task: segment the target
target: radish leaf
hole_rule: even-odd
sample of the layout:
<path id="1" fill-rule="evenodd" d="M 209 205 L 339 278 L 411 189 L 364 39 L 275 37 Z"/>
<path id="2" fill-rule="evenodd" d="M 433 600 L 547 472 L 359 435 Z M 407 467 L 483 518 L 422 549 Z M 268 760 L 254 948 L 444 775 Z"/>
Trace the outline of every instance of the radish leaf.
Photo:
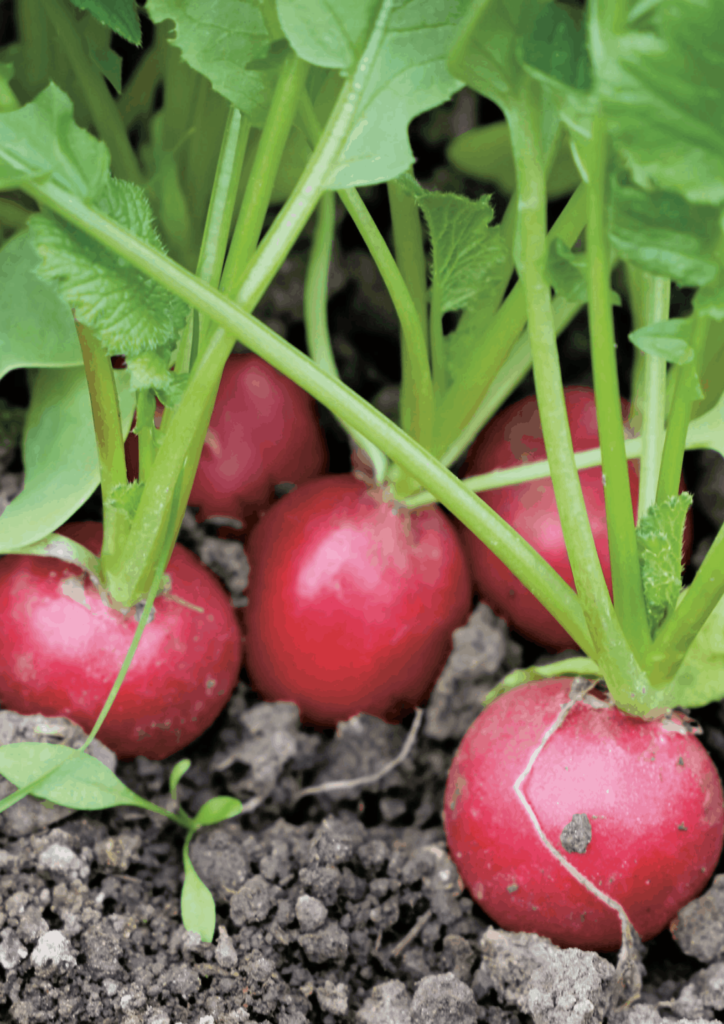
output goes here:
<path id="1" fill-rule="evenodd" d="M 12 370 L 21 367 L 62 366 L 82 365 L 82 355 L 72 314 L 50 285 L 40 280 L 35 273 L 39 260 L 27 232 L 23 230 L 11 238 L 0 250 L 0 277 L 4 284 L 0 292 L 0 378 Z"/>
<path id="2" fill-rule="evenodd" d="M 0 552 L 13 551 L 44 538 L 65 522 L 87 500 L 97 487 L 100 477 L 87 381 L 83 366 L 64 369 L 41 369 L 34 384 L 26 419 L 23 447 L 25 481 L 23 490 L 7 507 L 0 518 Z M 128 386 L 127 371 L 115 371 L 124 431 L 129 431 L 134 405 L 134 397 Z M 48 493 L 53 494 L 53 501 L 48 500 Z"/>
<path id="3" fill-rule="evenodd" d="M 72 0 L 73 5 L 82 10 L 88 10 L 97 20 L 128 41 L 138 46 L 141 46 L 141 31 L 140 20 L 135 0 Z"/>
<path id="4" fill-rule="evenodd" d="M 347 0 L 333 4 L 326 0 L 277 0 L 277 11 L 281 25 L 295 52 L 311 63 L 340 70 L 353 78 L 358 87 L 353 99 L 355 114 L 338 158 L 331 170 L 326 187 L 337 189 L 390 180 L 409 168 L 414 159 L 408 138 L 407 125 L 419 114 L 449 99 L 461 87 L 447 69 L 446 59 L 457 26 L 468 4 L 468 0 L 408 0 L 404 4 L 388 0 Z"/>
<path id="5" fill-rule="evenodd" d="M 248 69 L 247 64 L 267 57 L 271 39 L 259 5 L 251 0 L 148 0 L 145 10 L 156 25 L 170 18 L 175 22 L 175 33 L 170 42 L 181 50 L 184 60 L 194 69 L 209 79 L 215 91 L 226 98 L 257 126 L 263 126 L 272 93 L 273 76 L 267 71 Z"/>
<path id="6" fill-rule="evenodd" d="M 665 358 L 668 362 L 681 365 L 691 362 L 694 356 L 690 341 L 692 332 L 693 318 L 676 318 L 647 325 L 630 333 L 629 338 L 632 343 L 642 351 L 652 355 Z"/>
<path id="7" fill-rule="evenodd" d="M 109 177 L 110 159 L 107 147 L 88 132 L 78 127 L 73 119 L 73 105 L 69 97 L 52 82 L 31 102 L 17 110 L 0 115 L 0 190 L 10 190 L 32 180 L 48 180 L 87 201 L 95 199 L 104 190 Z"/>
<path id="8" fill-rule="evenodd" d="M 668 614 L 675 606 L 681 591 L 682 557 L 682 540 L 686 516 L 692 502 L 692 496 L 685 492 L 649 508 L 637 526 L 636 535 L 648 621 L 654 635 Z"/>
<path id="9" fill-rule="evenodd" d="M 92 329 L 109 354 L 135 356 L 148 351 L 173 344 L 184 325 L 187 311 L 184 303 L 83 232 L 52 215 L 33 215 L 29 222 L 29 230 L 41 262 L 37 271 L 44 280 L 53 282 L 58 292 L 73 309 L 76 319 Z M 109 178 L 105 191 L 96 204 L 99 209 L 159 251 L 164 252 L 146 196 L 139 187 L 129 182 Z"/>

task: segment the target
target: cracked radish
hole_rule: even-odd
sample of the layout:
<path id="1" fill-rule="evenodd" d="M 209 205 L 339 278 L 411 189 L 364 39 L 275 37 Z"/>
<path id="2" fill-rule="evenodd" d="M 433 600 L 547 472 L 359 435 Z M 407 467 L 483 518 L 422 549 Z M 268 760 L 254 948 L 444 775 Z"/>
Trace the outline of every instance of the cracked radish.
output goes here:
<path id="1" fill-rule="evenodd" d="M 221 585 L 190 551 L 176 544 L 167 569 L 172 589 L 158 597 L 129 671 L 98 737 L 124 760 L 140 755 L 159 760 L 175 754 L 204 732 L 220 714 L 237 682 L 242 658 L 242 637 L 235 613 Z M 0 648 L 0 700 L 5 708 L 28 714 L 67 716 L 89 732 L 96 721 L 125 657 L 137 625 L 136 615 L 111 609 L 80 568 L 52 558 L 27 555 L 8 555 L 0 560 L 0 619 L 4 628 Z M 102 540 L 101 523 L 70 523 L 59 531 L 99 554 Z"/>
<path id="2" fill-rule="evenodd" d="M 277 502 L 251 532 L 248 547 L 250 578 L 245 619 L 247 638 L 246 665 L 252 684 L 265 700 L 288 700 L 298 704 L 303 720 L 323 728 L 362 712 L 393 721 L 425 701 L 449 652 L 452 630 L 464 623 L 472 602 L 470 574 L 454 527 L 437 505 L 411 511 L 347 473 L 307 482 Z"/>
<path id="3" fill-rule="evenodd" d="M 470 726 L 452 762 L 445 791 L 444 820 L 448 846 L 470 895 L 499 926 L 510 931 L 536 932 L 563 946 L 611 952 L 622 944 L 619 914 L 598 896 L 595 889 L 619 903 L 644 942 L 656 936 L 674 918 L 678 910 L 702 891 L 720 859 L 724 829 L 724 800 L 718 772 L 700 741 L 684 727 L 681 716 L 649 722 L 626 714 L 594 693 L 577 700 L 549 739 L 544 738 L 569 699 L 572 683 L 569 678 L 524 684 L 497 698 Z M 588 889 L 568 871 L 570 864 L 592 884 Z M 514 787 L 540 746 L 529 773 L 519 783 L 521 800 Z M 546 838 L 553 851 L 542 840 L 524 802 Z"/>
<path id="4" fill-rule="evenodd" d="M 461 527 L 463 542 L 468 554 L 476 587 L 481 598 L 518 633 L 551 651 L 575 647 L 573 640 L 546 608 L 528 591 L 498 557 L 465 527 Z M 481 495 L 489 506 L 518 531 L 573 588 L 574 583 L 551 479 L 544 478 L 485 492 Z M 536 397 L 531 395 L 502 410 L 481 433 L 472 446 L 465 465 L 464 476 L 472 476 L 518 465 L 546 457 Z M 600 466 L 581 470 L 579 474 L 585 503 L 597 551 L 610 592 L 612 587 L 602 472 Z M 569 386 L 564 393 L 575 452 L 598 447 L 598 433 L 593 389 Z M 639 460 L 629 460 L 628 471 L 635 516 L 638 502 Z M 688 560 L 692 543 L 691 516 L 688 516 L 684 546 L 684 561 Z M 629 403 L 622 401 L 623 416 L 628 416 Z"/>

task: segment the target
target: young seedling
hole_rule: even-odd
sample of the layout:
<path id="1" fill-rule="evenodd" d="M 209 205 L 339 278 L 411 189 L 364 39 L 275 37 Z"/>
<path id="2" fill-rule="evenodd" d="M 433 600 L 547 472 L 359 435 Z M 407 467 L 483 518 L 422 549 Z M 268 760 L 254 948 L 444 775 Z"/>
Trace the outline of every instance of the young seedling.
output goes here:
<path id="1" fill-rule="evenodd" d="M 618 713 L 653 731 L 677 706 L 696 707 L 724 695 L 709 627 L 724 592 L 724 542 L 718 535 L 688 591 L 681 593 L 681 545 L 688 498 L 678 496 L 684 449 L 696 445 L 722 450 L 721 392 L 706 394 L 707 412 L 695 419 L 700 368 L 722 358 L 713 324 L 722 314 L 724 176 L 715 111 L 722 94 L 716 0 L 635 6 L 604 0 L 583 13 L 527 0 L 417 0 L 344 0 L 334 21 L 324 0 L 286 0 L 252 7 L 219 0 L 232 42 L 222 56 L 212 45 L 219 10 L 168 0 L 147 0 L 143 15 L 157 26 L 171 18 L 174 38 L 157 31 L 148 49 L 163 74 L 163 106 L 155 111 L 156 83 L 137 73 L 116 102 L 101 75 L 119 84 L 117 59 L 110 47 L 90 50 L 82 20 L 66 0 L 43 0 L 58 49 L 52 82 L 29 37 L 18 39 L 13 65 L 0 64 L 0 189 L 24 193 L 27 204 L 0 205 L 0 218 L 14 233 L 0 251 L 4 323 L 15 325 L 0 351 L 0 372 L 28 367 L 33 388 L 22 441 L 26 486 L 0 518 L 0 551 L 19 556 L 64 557 L 81 565 L 113 610 L 144 617 L 167 566 L 198 467 L 222 374 L 236 339 L 331 410 L 363 451 L 369 472 L 358 509 L 378 500 L 379 519 L 409 526 L 439 518 L 437 510 L 412 511 L 439 501 L 492 551 L 581 648 L 592 677 L 604 679 Z M 398 426 L 338 381 L 326 320 L 326 286 L 335 218 L 335 193 L 350 214 L 381 273 L 400 320 L 402 375 Z M 450 468 L 532 367 L 548 465 L 527 464 L 518 480 L 551 477 L 576 590 L 475 493 L 512 482 L 459 481 Z M 499 226 L 490 201 L 424 190 L 413 176 L 407 126 L 415 116 L 448 100 L 464 82 L 500 106 L 508 123 L 516 190 Z M 587 303 L 600 452 L 573 454 L 555 336 Z M 304 305 L 309 356 L 283 340 L 251 314 L 316 210 Z M 638 356 L 632 400 L 643 421 L 635 452 L 623 432 L 612 315 L 612 258 L 624 263 Z M 588 458 L 603 466 L 613 603 L 600 565 L 577 472 Z M 104 539 L 99 557 L 55 534 L 101 482 Z M 565 135 L 582 182 L 548 231 L 546 183 Z M 96 0 L 93 9 L 104 24 L 138 45 L 142 38 L 134 0 Z M 356 186 L 387 183 L 394 256 L 366 209 Z M 122 447 L 135 411 L 139 440 L 140 483 L 129 487 Z M 669 282 L 696 290 L 691 314 L 670 319 Z M 270 199 L 280 178 L 292 191 L 264 234 Z M 637 525 L 632 505 L 627 456 L 641 459 Z M 518 774 L 496 799 L 518 805 L 526 793 Z M 399 549 L 366 570 L 387 581 Z M 251 127 L 259 131 L 255 155 L 246 161 Z M 127 129 L 132 120 L 142 142 L 134 150 Z M 160 427 L 153 422 L 157 398 L 166 407 Z M 293 494 L 267 514 L 283 517 Z M 114 371 L 111 358 L 123 354 L 128 367 Z M 105 720 L 122 675 L 98 720 Z M 309 570 L 299 586 L 317 585 Z M 91 132 L 74 123 L 78 109 Z"/>

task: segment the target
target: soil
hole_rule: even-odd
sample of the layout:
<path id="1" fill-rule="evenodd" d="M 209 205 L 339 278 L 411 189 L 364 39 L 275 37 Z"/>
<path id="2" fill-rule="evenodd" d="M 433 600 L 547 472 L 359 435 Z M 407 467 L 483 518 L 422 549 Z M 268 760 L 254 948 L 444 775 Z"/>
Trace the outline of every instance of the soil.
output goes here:
<path id="1" fill-rule="evenodd" d="M 556 947 L 537 935 L 505 933 L 493 925 L 466 894 L 446 848 L 440 814 L 446 774 L 457 744 L 495 682 L 512 668 L 551 659 L 510 633 L 481 603 L 453 638 L 453 650 L 426 709 L 399 726 L 362 715 L 328 733 L 301 728 L 295 705 L 259 702 L 244 678 L 215 726 L 185 753 L 194 762 L 178 787 L 180 801 L 191 814 L 212 795 L 231 793 L 245 803 L 241 818 L 201 831 L 192 844 L 192 860 L 217 901 L 217 934 L 210 944 L 185 931 L 180 920 L 181 832 L 165 818 L 127 807 L 96 813 L 68 812 L 27 798 L 0 818 L 0 1021 L 35 1024 L 63 1021 L 105 1024 L 232 1024 L 267 1021 L 273 1024 L 527 1024 L 641 1023 L 724 1019 L 724 860 L 707 893 L 683 910 L 674 926 L 620 968 L 616 957 Z M 395 317 L 377 274 L 349 221 L 342 221 L 332 283 L 331 318 L 335 350 L 344 380 L 365 396 L 393 409 L 399 370 Z M 445 140 L 476 123 L 485 113 L 472 95 L 464 91 L 455 102 L 412 126 L 422 182 L 480 195 L 483 186 L 455 175 L 440 158 Z M 217 524 L 199 527 L 188 512 L 180 538 L 220 575 L 236 607 L 243 610 L 247 567 L 242 545 Z M 724 516 L 724 477 L 721 458 L 695 455 L 686 463 L 691 486 L 696 490 L 694 572 Z M 293 343 L 302 344 L 301 297 L 307 233 L 258 312 Z M 0 743 L 23 739 L 80 743 L 80 734 L 61 720 L 30 720 L 0 711 Z M 170 807 L 167 784 L 172 763 L 139 759 L 116 767 L 124 783 L 147 798 Z M 561 340 L 567 383 L 589 383 L 584 321 L 577 320 Z M 724 771 L 724 706 L 714 705 L 696 712 L 706 746 Z M 12 451 L 0 463 L 0 509 L 22 486 L 22 464 Z M 350 469 L 346 440 L 330 416 L 322 411 L 336 473 Z M 387 228 L 383 189 L 366 189 L 363 194 L 383 229 Z M 73 518 L 100 518 L 97 495 Z M 615 1008 L 635 987 L 642 977 L 640 995 L 628 1008 Z M 2 392 L 18 394 L 23 380 L 9 374 Z M 97 753 L 113 766 L 114 756 L 97 745 Z M 620 346 L 624 382 L 627 346 Z M 674 302 L 686 306 L 687 295 L 676 293 Z M 514 396 L 530 392 L 528 380 Z"/>

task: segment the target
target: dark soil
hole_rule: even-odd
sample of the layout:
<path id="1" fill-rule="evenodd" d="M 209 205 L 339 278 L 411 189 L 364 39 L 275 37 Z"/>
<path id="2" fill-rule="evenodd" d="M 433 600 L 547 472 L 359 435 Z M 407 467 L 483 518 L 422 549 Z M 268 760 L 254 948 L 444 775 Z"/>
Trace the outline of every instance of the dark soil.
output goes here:
<path id="1" fill-rule="evenodd" d="M 507 670 L 540 659 L 540 650 L 509 636 L 506 626 L 481 604 L 454 636 L 454 649 L 423 715 L 394 726 L 362 715 L 331 734 L 301 729 L 294 705 L 260 703 L 243 678 L 224 715 L 187 753 L 194 763 L 179 785 L 179 797 L 191 814 L 211 795 L 230 793 L 245 802 L 242 817 L 198 834 L 191 856 L 217 902 L 217 936 L 207 945 L 182 927 L 179 906 L 182 834 L 163 817 L 125 808 L 99 813 L 69 813 L 28 798 L 0 818 L 0 1020 L 31 1024 L 60 1021 L 130 1024 L 239 1024 L 248 1020 L 284 1024 L 464 1024 L 468 1022 L 558 1024 L 717 1020 L 724 1010 L 724 874 L 679 916 L 675 939 L 666 931 L 645 950 L 642 997 L 629 1009 L 612 1010 L 623 989 L 614 957 L 558 948 L 538 936 L 506 933 L 494 927 L 466 894 L 446 849 L 440 813 L 447 770 L 458 742 L 480 709 L 482 697 Z M 334 345 L 343 378 L 365 396 L 393 406 L 399 368 L 396 319 L 375 270 L 349 221 L 343 221 L 331 285 Z M 482 186 L 454 174 L 441 158 L 446 139 L 477 122 L 482 110 L 468 92 L 412 127 L 423 183 L 480 194 Z M 300 297 L 308 236 L 303 238 L 260 307 L 259 314 L 294 343 L 303 344 Z M 238 608 L 244 605 L 246 565 L 241 544 L 197 525 L 188 513 L 181 539 L 221 576 Z M 689 485 L 696 488 L 697 566 L 724 516 L 722 460 L 708 455 L 688 459 Z M 140 759 L 117 768 L 125 784 L 167 807 L 170 763 Z M 561 345 L 567 382 L 588 382 L 585 319 L 567 330 Z M 42 738 L 21 716 L 1 712 L 0 743 L 34 737 L 68 743 L 67 723 L 46 721 Z M 724 708 L 714 705 L 697 712 L 705 742 L 720 769 L 724 768 Z M 0 511 L 22 484 L 20 459 L 11 452 L 0 466 Z M 321 411 L 331 444 L 333 472 L 349 470 L 347 442 L 330 415 Z M 364 196 L 384 229 L 387 225 L 384 189 L 368 189 Z M 10 374 L 2 393 L 17 395 L 23 379 Z M 99 517 L 97 495 L 75 518 Z M 627 346 L 620 346 L 624 382 Z M 516 395 L 532 390 L 528 380 Z"/>

